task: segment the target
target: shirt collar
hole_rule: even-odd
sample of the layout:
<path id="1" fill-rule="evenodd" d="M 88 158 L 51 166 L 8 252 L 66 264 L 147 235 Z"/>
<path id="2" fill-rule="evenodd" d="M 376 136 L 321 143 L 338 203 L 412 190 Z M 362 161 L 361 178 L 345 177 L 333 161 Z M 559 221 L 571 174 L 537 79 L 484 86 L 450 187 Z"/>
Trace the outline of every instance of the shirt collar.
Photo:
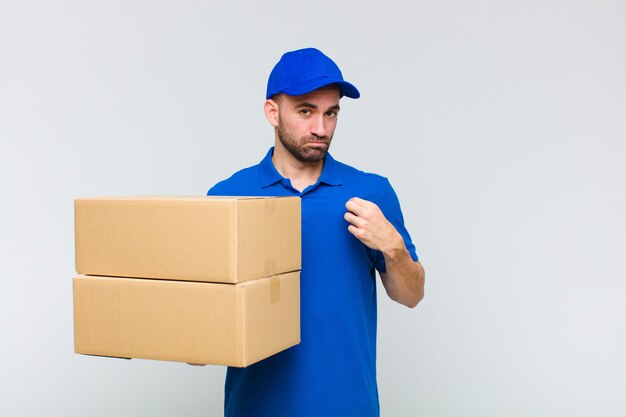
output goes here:
<path id="1" fill-rule="evenodd" d="M 272 161 L 274 147 L 271 147 L 266 155 L 260 163 L 259 166 L 260 185 L 264 188 L 274 184 L 284 179 L 276 169 Z M 338 164 L 328 152 L 326 155 L 322 173 L 318 181 L 320 183 L 324 183 L 328 185 L 341 185 L 342 183 Z"/>
<path id="2" fill-rule="evenodd" d="M 274 184 L 282 180 L 283 178 L 273 165 L 272 159 L 274 147 L 271 147 L 268 152 L 259 165 L 260 186 L 264 188 Z"/>
<path id="3" fill-rule="evenodd" d="M 339 165 L 329 153 L 327 153 L 325 159 L 323 170 L 318 182 L 333 186 L 334 185 L 342 185 L 340 172 Z"/>

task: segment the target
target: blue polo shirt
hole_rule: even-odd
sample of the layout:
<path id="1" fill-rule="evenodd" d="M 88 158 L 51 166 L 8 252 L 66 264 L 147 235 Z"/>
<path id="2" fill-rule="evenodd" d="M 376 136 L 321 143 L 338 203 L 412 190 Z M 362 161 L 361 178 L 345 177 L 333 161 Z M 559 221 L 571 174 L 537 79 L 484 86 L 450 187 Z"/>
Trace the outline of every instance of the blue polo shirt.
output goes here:
<path id="1" fill-rule="evenodd" d="M 301 193 L 292 187 L 289 179 L 282 177 L 272 163 L 273 147 L 259 164 L 242 170 L 211 188 L 207 195 L 276 196 L 301 196 L 302 215 L 301 328 L 301 343 L 246 368 L 228 368 L 225 385 L 225 417 L 371 417 L 380 416 L 376 376 L 376 326 L 377 318 L 375 269 L 385 272 L 384 258 L 379 251 L 371 250 L 348 232 L 348 223 L 344 220 L 345 204 L 353 196 L 374 202 L 401 234 L 413 259 L 418 259 L 404 223 L 398 199 L 388 180 L 378 175 L 363 172 L 336 161 L 327 153 L 320 179 Z"/>

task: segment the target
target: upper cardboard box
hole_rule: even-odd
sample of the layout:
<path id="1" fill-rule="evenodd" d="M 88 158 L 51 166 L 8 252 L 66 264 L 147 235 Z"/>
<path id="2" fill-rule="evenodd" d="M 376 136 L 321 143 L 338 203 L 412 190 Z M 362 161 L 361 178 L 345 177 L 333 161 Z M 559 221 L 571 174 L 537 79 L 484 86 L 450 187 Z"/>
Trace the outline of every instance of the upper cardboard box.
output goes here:
<path id="1" fill-rule="evenodd" d="M 235 283 L 301 269 L 301 228 L 300 199 L 296 197 L 105 197 L 75 200 L 76 271 L 80 274 L 231 283 Z"/>

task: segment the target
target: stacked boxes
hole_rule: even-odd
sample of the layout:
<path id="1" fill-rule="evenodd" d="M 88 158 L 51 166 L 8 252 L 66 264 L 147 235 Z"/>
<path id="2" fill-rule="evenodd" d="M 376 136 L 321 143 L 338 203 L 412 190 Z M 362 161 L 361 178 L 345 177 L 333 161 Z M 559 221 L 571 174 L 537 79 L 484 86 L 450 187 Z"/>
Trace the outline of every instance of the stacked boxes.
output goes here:
<path id="1" fill-rule="evenodd" d="M 247 366 L 300 342 L 299 315 L 300 225 L 300 199 L 296 197 L 107 197 L 75 200 L 76 270 L 81 276 L 74 278 L 74 311 L 75 351 L 82 354 L 177 361 L 235 366 Z"/>

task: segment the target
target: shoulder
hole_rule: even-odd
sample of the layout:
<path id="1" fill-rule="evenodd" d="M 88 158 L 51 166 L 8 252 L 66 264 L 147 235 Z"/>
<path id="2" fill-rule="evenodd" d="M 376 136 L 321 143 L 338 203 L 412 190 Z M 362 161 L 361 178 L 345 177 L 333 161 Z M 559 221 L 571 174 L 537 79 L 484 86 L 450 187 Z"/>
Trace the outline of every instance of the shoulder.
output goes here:
<path id="1" fill-rule="evenodd" d="M 375 191 L 388 191 L 391 187 L 390 183 L 387 177 L 376 173 L 366 172 L 341 162 L 335 161 L 341 176 L 342 180 L 346 185 L 366 188 Z"/>
<path id="2" fill-rule="evenodd" d="M 207 195 L 224 195 L 243 194 L 243 189 L 249 187 L 254 184 L 258 184 L 258 165 L 254 165 L 240 170 L 236 172 L 228 178 L 217 183 L 207 191 Z"/>
<path id="3" fill-rule="evenodd" d="M 385 212 L 397 211 L 399 207 L 399 202 L 398 197 L 388 178 L 382 175 L 376 173 L 366 172 L 341 162 L 337 162 L 344 190 L 347 195 L 351 197 L 358 197 L 375 203 Z"/>

